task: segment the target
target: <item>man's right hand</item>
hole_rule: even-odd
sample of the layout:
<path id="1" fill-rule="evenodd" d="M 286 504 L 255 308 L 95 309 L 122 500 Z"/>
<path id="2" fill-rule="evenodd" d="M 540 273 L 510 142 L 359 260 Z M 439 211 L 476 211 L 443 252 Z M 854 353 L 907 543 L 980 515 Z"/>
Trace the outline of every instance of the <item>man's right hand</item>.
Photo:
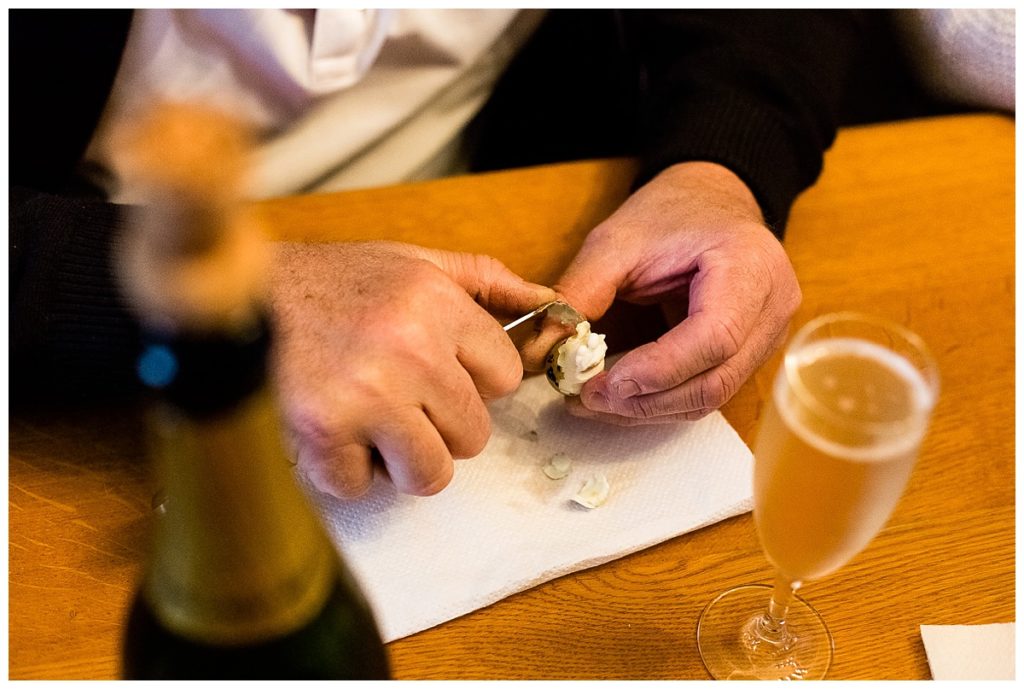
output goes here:
<path id="1" fill-rule="evenodd" d="M 522 280 L 498 261 L 486 256 L 441 251 L 391 242 L 321 243 L 278 243 L 272 279 L 271 302 L 278 335 L 273 361 L 285 420 L 294 442 L 298 464 L 318 489 L 339 497 L 356 497 L 370 488 L 374 471 L 370 453 L 375 447 L 383 459 L 384 468 L 400 492 L 418 495 L 436 494 L 452 480 L 454 458 L 470 458 L 481 452 L 490 435 L 490 420 L 484 401 L 510 394 L 521 382 L 523 371 L 519 354 L 496 318 L 516 316 L 554 298 L 553 290 Z"/>

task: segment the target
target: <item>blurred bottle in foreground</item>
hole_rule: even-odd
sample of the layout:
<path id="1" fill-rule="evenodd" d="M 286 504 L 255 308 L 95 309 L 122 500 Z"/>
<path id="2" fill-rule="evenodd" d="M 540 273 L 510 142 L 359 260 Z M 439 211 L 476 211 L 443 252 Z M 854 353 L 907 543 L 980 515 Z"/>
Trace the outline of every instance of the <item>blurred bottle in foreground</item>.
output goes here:
<path id="1" fill-rule="evenodd" d="M 248 145 L 243 131 L 231 121 L 212 113 L 166 104 L 125 135 L 121 147 L 147 203 L 130 222 L 118 268 L 126 294 L 141 320 L 148 339 L 138 365 L 141 380 L 157 394 L 151 413 L 151 457 L 156 478 L 166 496 L 166 509 L 156 516 L 151 555 L 126 625 L 123 649 L 123 675 L 128 678 L 388 678 L 388 659 L 369 606 L 294 479 L 284 448 L 276 406 L 267 375 L 272 330 L 264 300 L 268 250 L 239 198 Z"/>

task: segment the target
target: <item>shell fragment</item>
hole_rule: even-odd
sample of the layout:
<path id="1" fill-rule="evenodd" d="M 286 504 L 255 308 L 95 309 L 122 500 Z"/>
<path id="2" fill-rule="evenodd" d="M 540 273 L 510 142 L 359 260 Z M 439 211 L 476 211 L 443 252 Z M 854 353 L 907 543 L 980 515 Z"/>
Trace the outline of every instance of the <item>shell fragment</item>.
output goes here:
<path id="1" fill-rule="evenodd" d="M 586 508 L 591 509 L 601 506 L 606 500 L 608 496 L 610 488 L 609 484 L 605 476 L 601 474 L 596 474 L 587 480 L 579 491 L 572 499 L 572 501 Z"/>
<path id="2" fill-rule="evenodd" d="M 546 476 L 553 480 L 558 480 L 566 477 L 571 471 L 571 460 L 563 453 L 557 453 L 551 457 L 546 465 L 542 469 Z"/>

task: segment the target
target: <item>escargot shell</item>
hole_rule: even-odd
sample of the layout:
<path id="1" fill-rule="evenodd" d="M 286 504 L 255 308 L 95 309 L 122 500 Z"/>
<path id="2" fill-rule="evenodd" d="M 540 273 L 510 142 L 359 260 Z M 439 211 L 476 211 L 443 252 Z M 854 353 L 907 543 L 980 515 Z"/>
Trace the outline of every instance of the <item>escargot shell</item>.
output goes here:
<path id="1" fill-rule="evenodd" d="M 561 393 L 567 395 L 578 395 L 586 381 L 604 370 L 604 360 L 607 349 L 604 335 L 591 332 L 590 323 L 584 320 L 576 325 L 576 334 L 562 341 L 551 350 L 547 356 L 545 371 L 549 382 Z"/>

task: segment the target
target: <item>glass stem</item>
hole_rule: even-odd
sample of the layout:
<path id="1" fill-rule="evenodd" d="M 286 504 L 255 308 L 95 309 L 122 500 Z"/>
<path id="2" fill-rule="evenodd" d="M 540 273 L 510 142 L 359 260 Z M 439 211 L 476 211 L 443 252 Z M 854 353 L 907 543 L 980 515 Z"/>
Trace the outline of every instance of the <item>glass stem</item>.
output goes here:
<path id="1" fill-rule="evenodd" d="M 776 576 L 773 592 L 766 611 L 756 622 L 756 635 L 763 641 L 783 650 L 788 649 L 795 640 L 795 636 L 789 631 L 786 617 L 796 591 L 802 583 L 792 581 L 780 572 Z"/>

